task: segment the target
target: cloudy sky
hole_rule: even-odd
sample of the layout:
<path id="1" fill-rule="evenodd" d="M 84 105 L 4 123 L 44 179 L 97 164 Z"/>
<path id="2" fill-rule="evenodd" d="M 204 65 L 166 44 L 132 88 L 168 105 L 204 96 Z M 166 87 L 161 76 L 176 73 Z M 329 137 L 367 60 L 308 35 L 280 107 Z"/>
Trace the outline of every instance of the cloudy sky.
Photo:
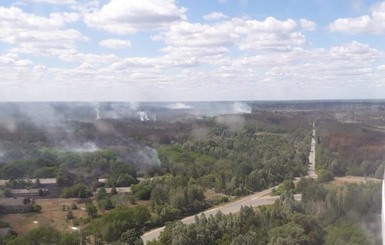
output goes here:
<path id="1" fill-rule="evenodd" d="M 154 0 L 25 0 L 16 1 L 0 0 L 0 101 L 74 101 L 85 100 L 90 101 L 229 100 L 328 99 L 385 98 L 385 2 L 353 0 Z"/>

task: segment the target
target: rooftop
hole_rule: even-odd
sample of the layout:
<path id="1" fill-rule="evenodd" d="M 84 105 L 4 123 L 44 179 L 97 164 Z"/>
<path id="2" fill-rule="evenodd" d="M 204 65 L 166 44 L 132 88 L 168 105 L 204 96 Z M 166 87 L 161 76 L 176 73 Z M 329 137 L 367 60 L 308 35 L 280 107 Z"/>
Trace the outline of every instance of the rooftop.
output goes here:
<path id="1" fill-rule="evenodd" d="M 0 198 L 0 205 L 6 206 L 17 205 L 24 205 L 23 202 L 24 198 Z"/>
<path id="2" fill-rule="evenodd" d="M 18 194 L 33 193 L 38 193 L 39 191 L 39 189 L 13 189 L 10 191 L 14 194 Z"/>
<path id="3" fill-rule="evenodd" d="M 56 183 L 56 178 L 39 178 L 40 183 L 43 184 L 56 184 L 57 182 Z M 0 179 L 0 186 L 5 186 L 6 184 L 9 180 Z M 18 180 L 23 180 L 27 182 L 30 181 L 33 183 L 37 182 L 36 181 L 36 179 L 31 179 L 23 178 L 25 179 L 20 179 Z"/>

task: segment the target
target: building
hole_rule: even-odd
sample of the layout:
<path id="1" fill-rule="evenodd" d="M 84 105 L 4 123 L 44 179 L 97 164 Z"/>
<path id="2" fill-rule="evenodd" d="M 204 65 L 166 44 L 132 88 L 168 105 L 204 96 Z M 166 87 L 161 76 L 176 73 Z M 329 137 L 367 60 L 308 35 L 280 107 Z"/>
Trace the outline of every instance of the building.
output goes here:
<path id="1" fill-rule="evenodd" d="M 57 184 L 56 178 L 39 178 L 40 185 L 44 187 L 52 186 L 56 186 Z M 26 183 L 36 183 L 36 180 L 38 179 L 29 179 L 23 178 L 25 179 L 19 179 L 16 181 L 22 181 Z M 8 180 L 0 179 L 0 188 L 1 186 L 5 186 L 7 185 L 5 184 L 11 180 Z"/>
<path id="2" fill-rule="evenodd" d="M 29 197 L 44 196 L 48 194 L 49 192 L 49 190 L 47 189 L 12 189 L 11 192 L 14 197 Z"/>
<path id="3" fill-rule="evenodd" d="M 0 214 L 19 213 L 23 213 L 32 212 L 33 210 L 34 199 L 32 198 L 0 198 Z"/>

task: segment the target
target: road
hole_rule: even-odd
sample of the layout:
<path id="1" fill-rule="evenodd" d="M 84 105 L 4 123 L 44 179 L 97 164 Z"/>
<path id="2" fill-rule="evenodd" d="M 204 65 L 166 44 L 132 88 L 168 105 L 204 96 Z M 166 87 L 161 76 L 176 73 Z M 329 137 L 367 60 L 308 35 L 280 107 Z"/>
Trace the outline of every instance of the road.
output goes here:
<path id="1" fill-rule="evenodd" d="M 211 209 L 197 214 L 199 217 L 202 213 L 207 216 L 214 215 L 220 210 L 223 214 L 236 213 L 240 211 L 241 206 L 251 206 L 255 207 L 263 205 L 270 205 L 274 203 L 280 196 L 268 196 L 271 192 L 273 188 L 265 190 L 237 200 L 233 202 L 228 203 L 222 206 Z M 164 226 L 150 231 L 146 233 L 141 237 L 145 245 L 149 241 L 159 238 L 160 232 L 164 230 Z M 184 218 L 180 221 L 185 224 L 190 224 L 195 222 L 195 215 Z M 294 196 L 296 200 L 300 200 L 302 196 L 298 194 Z"/>
<path id="2" fill-rule="evenodd" d="M 198 214 L 198 216 L 204 213 L 207 217 L 214 214 L 220 210 L 223 214 L 236 213 L 240 211 L 241 206 L 248 206 L 257 207 L 263 205 L 270 205 L 274 203 L 280 196 L 269 196 L 273 188 L 277 188 L 277 186 L 253 194 L 223 205 L 219 207 L 213 208 L 203 212 Z M 313 122 L 312 138 L 311 145 L 311 149 L 309 155 L 309 165 L 308 176 L 311 178 L 316 178 L 317 176 L 315 172 L 315 147 L 316 143 L 315 136 L 316 136 L 314 123 Z M 149 241 L 153 240 L 158 238 L 160 234 L 164 229 L 164 227 L 161 227 L 150 231 L 146 233 L 141 237 L 145 245 Z M 195 222 L 195 215 L 184 218 L 180 221 L 185 224 L 190 224 Z M 295 198 L 297 200 L 301 200 L 301 195 L 296 193 Z"/>
<path id="3" fill-rule="evenodd" d="M 317 176 L 315 170 L 315 165 L 316 147 L 316 136 L 315 125 L 313 122 L 312 136 L 311 145 L 311 149 L 309 155 L 309 163 L 308 176 L 311 178 L 317 178 Z"/>

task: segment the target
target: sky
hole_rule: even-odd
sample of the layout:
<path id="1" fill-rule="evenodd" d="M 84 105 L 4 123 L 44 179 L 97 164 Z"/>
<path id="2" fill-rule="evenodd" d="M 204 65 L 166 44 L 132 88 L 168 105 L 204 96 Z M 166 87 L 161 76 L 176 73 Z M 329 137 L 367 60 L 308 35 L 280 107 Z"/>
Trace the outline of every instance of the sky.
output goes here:
<path id="1" fill-rule="evenodd" d="M 329 99 L 385 99 L 385 2 L 356 0 L 148 0 L 22 0 L 16 1 L 0 0 L 0 101 L 206 101 L 239 100 L 306 100 Z"/>

